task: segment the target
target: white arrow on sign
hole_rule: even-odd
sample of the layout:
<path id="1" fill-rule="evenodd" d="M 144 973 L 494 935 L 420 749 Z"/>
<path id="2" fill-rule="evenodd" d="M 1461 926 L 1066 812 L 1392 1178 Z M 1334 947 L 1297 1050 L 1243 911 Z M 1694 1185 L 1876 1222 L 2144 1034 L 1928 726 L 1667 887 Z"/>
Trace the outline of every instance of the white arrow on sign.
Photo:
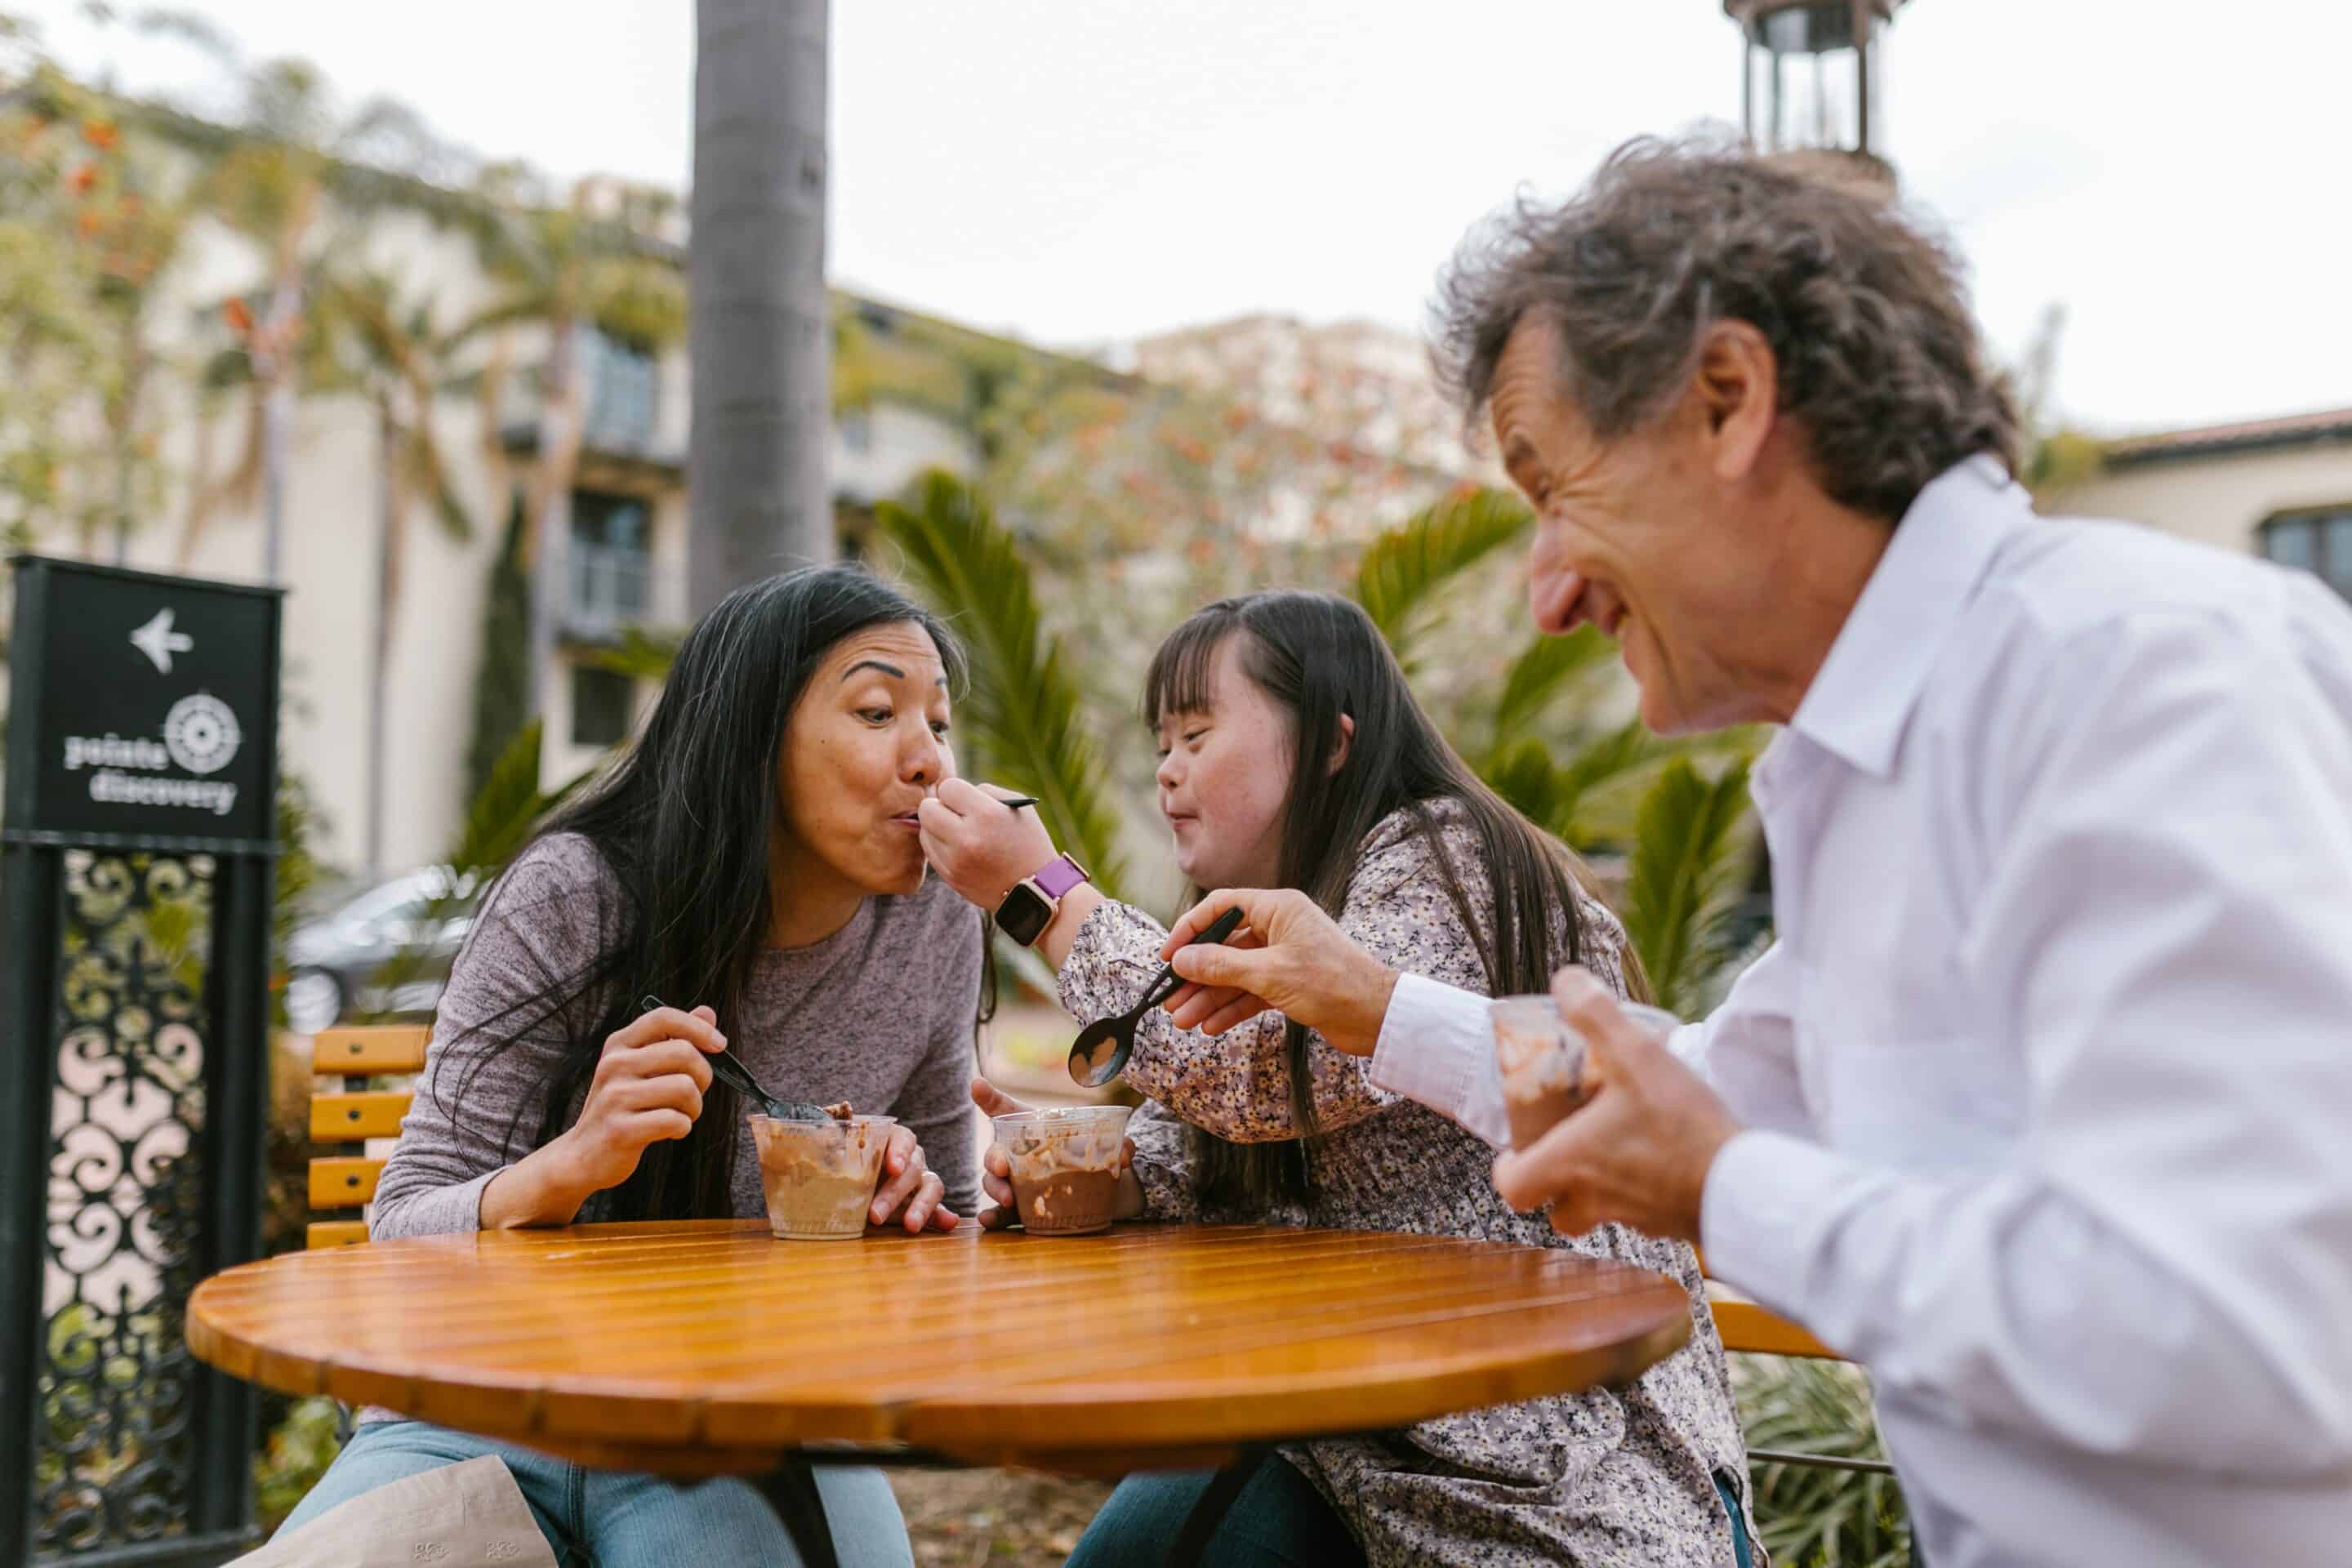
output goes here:
<path id="1" fill-rule="evenodd" d="M 169 674 L 173 668 L 173 654 L 190 652 L 193 648 L 193 638 L 187 634 L 173 630 L 173 610 L 166 606 L 158 612 L 150 621 L 131 634 L 130 640 L 133 646 L 148 657 L 160 673 Z"/>

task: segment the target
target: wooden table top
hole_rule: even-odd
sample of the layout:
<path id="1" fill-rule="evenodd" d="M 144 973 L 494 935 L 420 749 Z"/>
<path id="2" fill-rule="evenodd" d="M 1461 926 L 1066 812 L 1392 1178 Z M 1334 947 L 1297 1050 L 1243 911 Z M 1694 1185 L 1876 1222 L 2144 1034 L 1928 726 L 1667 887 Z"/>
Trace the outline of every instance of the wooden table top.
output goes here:
<path id="1" fill-rule="evenodd" d="M 1208 1465 L 1254 1440 L 1385 1428 L 1487 1405 L 1627 1382 L 1685 1342 L 1692 1323 L 1688 1297 L 1665 1277 L 1559 1250 L 1386 1233 L 1140 1225 L 1078 1239 L 977 1231 L 915 1237 L 879 1231 L 853 1242 L 779 1242 L 761 1221 L 709 1221 L 431 1237 L 290 1254 L 226 1270 L 201 1284 L 188 1305 L 187 1342 L 201 1359 L 269 1388 L 373 1405 L 596 1464 L 682 1475 L 761 1472 L 796 1445 L 908 1444 L 969 1461 L 1112 1475 L 1144 1466 Z"/>

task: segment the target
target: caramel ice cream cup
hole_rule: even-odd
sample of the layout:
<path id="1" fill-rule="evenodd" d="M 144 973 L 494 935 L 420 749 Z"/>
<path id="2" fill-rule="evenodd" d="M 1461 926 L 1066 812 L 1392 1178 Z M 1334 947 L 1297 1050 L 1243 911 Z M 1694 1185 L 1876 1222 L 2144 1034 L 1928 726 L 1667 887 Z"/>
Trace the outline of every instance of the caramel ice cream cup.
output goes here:
<path id="1" fill-rule="evenodd" d="M 1587 1043 L 1582 1037 L 1561 1015 L 1555 1000 L 1547 994 L 1498 998 L 1490 1004 L 1497 1069 L 1514 1149 L 1525 1149 L 1591 1097 L 1586 1073 Z M 1621 1003 L 1621 1010 L 1639 1026 L 1663 1037 L 1680 1026 L 1680 1020 L 1668 1011 L 1643 1004 Z"/>
<path id="2" fill-rule="evenodd" d="M 787 1239 L 845 1239 L 865 1234 L 894 1117 L 861 1115 L 821 1121 L 779 1121 L 756 1113 L 750 1118 L 772 1235 Z"/>

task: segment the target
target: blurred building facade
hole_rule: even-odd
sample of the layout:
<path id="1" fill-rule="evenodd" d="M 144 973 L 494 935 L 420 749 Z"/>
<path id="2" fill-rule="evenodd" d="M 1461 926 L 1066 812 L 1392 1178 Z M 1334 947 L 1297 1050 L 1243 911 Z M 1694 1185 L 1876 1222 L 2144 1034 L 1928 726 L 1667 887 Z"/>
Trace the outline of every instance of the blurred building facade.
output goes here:
<path id="1" fill-rule="evenodd" d="M 2043 510 L 2133 520 L 2205 544 L 2256 554 L 2315 574 L 2352 599 L 2352 406 L 2261 420 L 2153 433 L 2105 442 L 2095 474 L 2044 496 Z"/>
<path id="2" fill-rule="evenodd" d="M 369 679 L 380 605 L 380 444 L 376 412 L 359 395 L 310 392 L 296 401 L 287 458 L 280 580 L 287 589 L 285 762 L 303 780 L 319 817 L 315 851 L 327 865 L 355 873 L 400 871 L 447 854 L 465 821 L 467 755 L 476 738 L 475 687 L 483 675 L 493 574 L 505 549 L 540 430 L 540 372 L 552 343 L 545 325 L 523 321 L 505 329 L 496 351 L 514 367 L 493 407 L 466 385 L 444 387 L 430 414 L 450 487 L 469 527 L 464 538 L 434 521 L 429 501 L 413 500 L 390 638 L 386 776 L 372 781 L 367 751 Z M 684 626 L 688 378 L 684 343 L 645 347 L 590 327 L 579 336 L 583 427 L 555 603 L 555 667 L 539 685 L 545 703 L 541 778 L 550 785 L 572 776 L 625 734 L 653 694 L 652 681 L 603 667 L 597 656 L 635 632 L 673 636 Z M 904 389 L 905 375 L 871 378 L 835 416 L 828 467 L 852 549 L 870 506 L 934 466 L 969 473 L 978 459 L 974 435 L 951 412 Z M 418 212 L 373 211 L 355 228 L 363 263 L 396 279 L 403 298 L 430 301 L 436 319 L 456 322 L 492 305 L 500 290 L 471 240 Z M 262 500 L 250 491 L 223 499 L 194 527 L 174 502 L 129 538 L 127 565 L 239 582 L 265 578 Z M 191 236 L 173 281 L 191 318 L 254 275 L 250 245 L 209 226 Z M 168 442 L 191 492 L 232 466 L 236 411 L 189 403 L 170 422 Z M 909 315 L 884 303 L 841 294 L 835 307 L 867 342 L 890 340 Z M 370 788 L 386 790 L 377 867 L 367 866 Z M 993 339 L 1008 353 L 1044 354 L 1026 345 Z"/>
<path id="3" fill-rule="evenodd" d="M 827 461 L 845 553 L 862 554 L 876 506 L 934 467 L 996 484 L 1005 521 L 1021 530 L 1103 531 L 1071 491 L 1020 486 L 1019 470 L 1099 469 L 1085 489 L 1117 493 L 1134 531 L 1102 531 L 1091 547 L 1130 587 L 1175 575 L 1201 540 L 1185 535 L 1168 499 L 1137 488 L 1115 450 L 1087 455 L 1085 424 L 1110 419 L 1168 467 L 1210 470 L 1173 432 L 1202 427 L 1218 455 L 1243 448 L 1267 466 L 1230 526 L 1253 537 L 1340 534 L 1358 542 L 1467 477 L 1496 477 L 1473 465 L 1412 336 L 1359 323 L 1325 329 L 1257 317 L 1166 336 L 1117 352 L 1139 374 L 844 291 L 835 295 L 835 416 Z M 382 450 L 377 411 L 356 392 L 313 387 L 295 400 L 286 468 L 279 580 L 286 587 L 284 757 L 316 808 L 313 852 L 330 868 L 357 876 L 393 875 L 441 859 L 463 830 L 499 563 L 524 499 L 543 424 L 541 396 L 554 338 L 544 321 L 522 318 L 476 346 L 433 401 L 430 420 L 465 532 L 442 525 L 428 500 L 411 496 L 389 633 L 384 766 L 370 767 L 371 683 L 382 595 Z M 657 690 L 653 679 L 609 668 L 604 656 L 641 635 L 670 639 L 686 624 L 687 465 L 690 380 L 683 334 L 657 346 L 589 326 L 575 338 L 583 430 L 557 563 L 552 668 L 533 676 L 543 704 L 542 786 L 572 779 L 627 734 Z M 241 582 L 266 577 L 262 498 L 216 484 L 236 464 L 243 411 L 233 399 L 183 399 L 167 426 L 172 466 L 188 492 L 216 491 L 201 519 L 177 497 L 127 540 L 128 565 Z M 393 279 L 398 294 L 451 324 L 494 307 L 507 283 L 488 271 L 476 239 L 434 213 L 393 203 L 337 216 L 342 265 Z M 251 282 L 259 259 L 249 239 L 202 224 L 184 246 L 171 285 L 190 321 Z M 650 225 L 635 245 L 683 273 L 682 236 Z M 1084 405 L 1076 442 L 1055 433 L 1064 402 Z M 491 358 L 506 368 L 494 394 L 481 367 Z M 1226 422 L 1246 404 L 1249 430 Z"/>

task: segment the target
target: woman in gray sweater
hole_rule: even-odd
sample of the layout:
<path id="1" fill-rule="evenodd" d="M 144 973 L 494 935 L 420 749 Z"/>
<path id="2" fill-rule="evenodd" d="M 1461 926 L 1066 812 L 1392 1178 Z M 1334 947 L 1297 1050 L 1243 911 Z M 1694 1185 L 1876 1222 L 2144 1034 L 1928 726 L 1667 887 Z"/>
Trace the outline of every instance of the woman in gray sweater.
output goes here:
<path id="1" fill-rule="evenodd" d="M 442 1000 L 416 1100 L 381 1180 L 370 1229 L 373 1238 L 598 1220 L 764 1215 L 761 1184 L 743 1104 L 709 1069 L 709 1056 L 731 1049 L 772 1093 L 898 1118 L 871 1221 L 943 1232 L 977 1210 L 978 1185 L 968 1085 L 982 986 L 983 926 L 975 910 L 926 874 L 915 810 L 952 773 L 948 708 L 964 672 L 959 647 L 933 618 L 861 570 L 825 567 L 782 575 L 737 591 L 688 636 L 639 742 L 525 849 L 489 893 Z M 488 1453 L 508 1463 L 560 1562 L 620 1568 L 688 1562 L 791 1563 L 798 1560 L 768 1505 L 740 1480 L 680 1487 L 654 1477 L 583 1470 L 526 1449 L 373 1411 L 286 1528 L 392 1479 Z M 878 1471 L 823 1468 L 816 1478 L 844 1564 L 911 1564 L 903 1521 Z M 676 1005 L 642 1011 L 648 993 Z"/>

